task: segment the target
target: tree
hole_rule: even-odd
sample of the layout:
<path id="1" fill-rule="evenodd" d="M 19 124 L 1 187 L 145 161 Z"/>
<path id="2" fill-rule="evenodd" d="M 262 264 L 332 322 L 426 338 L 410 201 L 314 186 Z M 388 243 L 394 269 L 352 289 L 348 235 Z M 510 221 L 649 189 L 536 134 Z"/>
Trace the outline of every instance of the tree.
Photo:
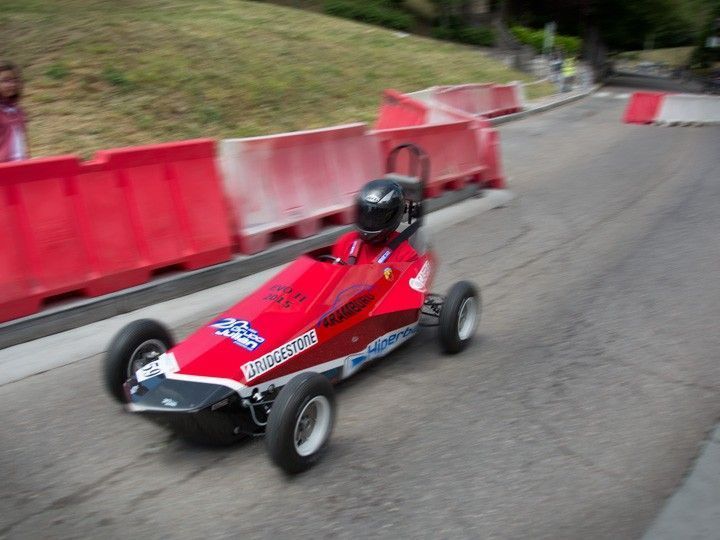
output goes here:
<path id="1" fill-rule="evenodd" d="M 508 5 L 509 16 L 523 24 L 539 27 L 552 20 L 558 23 L 559 33 L 582 35 L 584 42 L 583 54 L 599 72 L 605 63 L 606 51 L 640 49 L 651 41 L 655 47 L 693 44 L 717 0 L 504 0 Z"/>

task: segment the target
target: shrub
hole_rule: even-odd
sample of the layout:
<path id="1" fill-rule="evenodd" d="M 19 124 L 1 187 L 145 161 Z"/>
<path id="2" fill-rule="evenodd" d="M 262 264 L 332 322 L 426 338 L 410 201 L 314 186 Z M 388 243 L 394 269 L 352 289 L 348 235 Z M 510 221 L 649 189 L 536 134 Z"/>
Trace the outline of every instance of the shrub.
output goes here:
<path id="1" fill-rule="evenodd" d="M 435 5 L 432 0 L 403 0 L 403 7 L 424 21 L 431 23 L 437 18 L 437 10 Z"/>
<path id="2" fill-rule="evenodd" d="M 519 26 L 513 26 L 510 30 L 519 41 L 532 47 L 538 52 L 542 52 L 544 40 L 544 30 L 535 30 L 530 28 Z"/>
<path id="3" fill-rule="evenodd" d="M 371 24 L 379 25 L 391 28 L 396 30 L 407 31 L 411 30 L 415 24 L 415 19 L 413 16 L 393 7 L 393 0 L 381 1 L 326 0 L 324 6 L 324 12 L 330 15 L 351 19 Z"/>
<path id="4" fill-rule="evenodd" d="M 486 27 L 464 27 L 456 31 L 457 41 L 478 46 L 484 46 L 488 47 L 493 45 L 495 40 L 493 29 Z"/>
<path id="5" fill-rule="evenodd" d="M 456 31 L 448 27 L 442 26 L 432 28 L 432 37 L 439 40 L 444 40 L 453 41 L 455 38 Z"/>
<path id="6" fill-rule="evenodd" d="M 582 46 L 582 40 L 578 37 L 573 36 L 569 36 L 557 35 L 555 39 L 555 43 L 557 47 L 563 50 L 568 54 L 573 56 L 577 55 L 581 52 Z"/>
<path id="7" fill-rule="evenodd" d="M 544 39 L 544 29 L 537 30 L 521 26 L 513 26 L 510 30 L 519 41 L 532 47 L 539 53 L 543 51 Z M 573 56 L 579 54 L 582 48 L 582 39 L 575 36 L 555 35 L 555 47 L 562 49 L 565 53 Z"/>
<path id="8" fill-rule="evenodd" d="M 489 27 L 463 27 L 457 28 L 442 26 L 432 28 L 432 36 L 436 39 L 452 41 L 462 43 L 479 46 L 492 46 L 494 43 L 494 32 Z"/>

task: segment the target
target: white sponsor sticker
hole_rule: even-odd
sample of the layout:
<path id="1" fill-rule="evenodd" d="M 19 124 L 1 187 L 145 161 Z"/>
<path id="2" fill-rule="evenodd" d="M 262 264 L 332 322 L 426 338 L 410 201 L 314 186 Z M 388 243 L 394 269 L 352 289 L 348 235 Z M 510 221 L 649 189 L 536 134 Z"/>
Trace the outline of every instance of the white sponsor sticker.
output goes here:
<path id="1" fill-rule="evenodd" d="M 135 372 L 135 375 L 138 382 L 140 382 L 157 376 L 161 374 L 179 372 L 179 367 L 173 353 L 164 353 L 156 360 L 147 364 Z"/>
<path id="2" fill-rule="evenodd" d="M 430 276 L 431 268 L 430 261 L 426 261 L 418 273 L 414 278 L 410 278 L 409 283 L 411 288 L 417 291 L 422 293 L 426 292 L 427 283 Z"/>
<path id="3" fill-rule="evenodd" d="M 250 381 L 276 366 L 281 364 L 314 346 L 318 343 L 318 339 L 314 328 L 303 334 L 257 359 L 240 366 L 245 377 L 246 381 Z"/>

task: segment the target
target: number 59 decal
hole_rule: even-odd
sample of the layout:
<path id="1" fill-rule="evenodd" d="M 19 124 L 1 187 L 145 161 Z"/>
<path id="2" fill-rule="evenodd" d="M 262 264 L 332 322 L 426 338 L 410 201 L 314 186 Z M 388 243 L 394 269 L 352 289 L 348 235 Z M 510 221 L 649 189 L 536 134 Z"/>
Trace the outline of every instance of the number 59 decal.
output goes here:
<path id="1" fill-rule="evenodd" d="M 173 353 L 169 353 L 165 354 L 162 354 L 158 359 L 147 364 L 135 372 L 135 375 L 138 382 L 140 382 L 157 376 L 164 373 L 170 373 L 178 371 L 179 367 Z"/>

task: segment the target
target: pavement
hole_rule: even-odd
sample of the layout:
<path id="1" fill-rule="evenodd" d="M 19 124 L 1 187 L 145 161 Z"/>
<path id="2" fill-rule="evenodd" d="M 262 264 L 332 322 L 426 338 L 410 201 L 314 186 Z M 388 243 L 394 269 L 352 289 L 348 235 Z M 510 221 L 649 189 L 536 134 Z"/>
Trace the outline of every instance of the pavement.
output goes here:
<path id="1" fill-rule="evenodd" d="M 434 243 L 442 263 L 435 289 L 441 292 L 458 279 L 474 280 L 483 290 L 484 314 L 473 346 L 455 358 L 439 356 L 434 332 L 427 332 L 338 388 L 339 416 L 329 451 L 317 468 L 289 480 L 270 466 L 261 440 L 215 450 L 189 446 L 150 424 L 118 410 L 101 391 L 100 354 L 81 350 L 84 336 L 60 344 L 40 339 L 32 352 L 15 349 L 15 364 L 67 355 L 62 365 L 0 385 L 3 428 L 0 434 L 0 538 L 68 538 L 148 536 L 155 538 L 517 538 L 550 539 L 639 538 L 660 520 L 685 481 L 720 414 L 719 317 L 720 161 L 717 156 L 720 128 L 676 129 L 621 124 L 627 86 L 610 86 L 603 97 L 593 97 L 500 126 L 505 166 L 516 198 L 492 212 L 459 212 L 434 230 Z M 170 325 L 181 338 L 209 317 L 204 307 L 189 308 Z M 229 283 L 209 296 L 220 310 L 253 284 Z M 157 305 L 160 318 L 173 318 L 179 304 Z M 102 342 L 108 329 L 86 330 Z M 684 528 L 679 539 L 696 531 Z"/>
<path id="2" fill-rule="evenodd" d="M 714 429 L 705 443 L 703 449 L 692 470 L 681 486 L 668 501 L 644 536 L 642 540 L 704 540 L 717 538 L 720 531 L 720 425 Z"/>
<path id="3" fill-rule="evenodd" d="M 717 424 L 702 445 L 696 460 L 681 485 L 668 500 L 641 539 L 645 540 L 706 540 L 718 538 L 720 529 L 720 424 Z M 615 99 L 626 102 L 632 92 L 617 91 L 612 87 L 625 86 L 639 90 L 646 89 L 676 92 L 696 93 L 703 90 L 696 80 L 680 80 L 665 76 L 650 76 L 633 73 L 617 73 L 609 82 L 608 90 L 599 85 L 589 89 L 578 88 L 566 95 L 558 94 L 545 97 L 528 104 L 527 110 L 536 113 L 569 103 L 580 97 L 590 96 L 596 99 Z"/>

